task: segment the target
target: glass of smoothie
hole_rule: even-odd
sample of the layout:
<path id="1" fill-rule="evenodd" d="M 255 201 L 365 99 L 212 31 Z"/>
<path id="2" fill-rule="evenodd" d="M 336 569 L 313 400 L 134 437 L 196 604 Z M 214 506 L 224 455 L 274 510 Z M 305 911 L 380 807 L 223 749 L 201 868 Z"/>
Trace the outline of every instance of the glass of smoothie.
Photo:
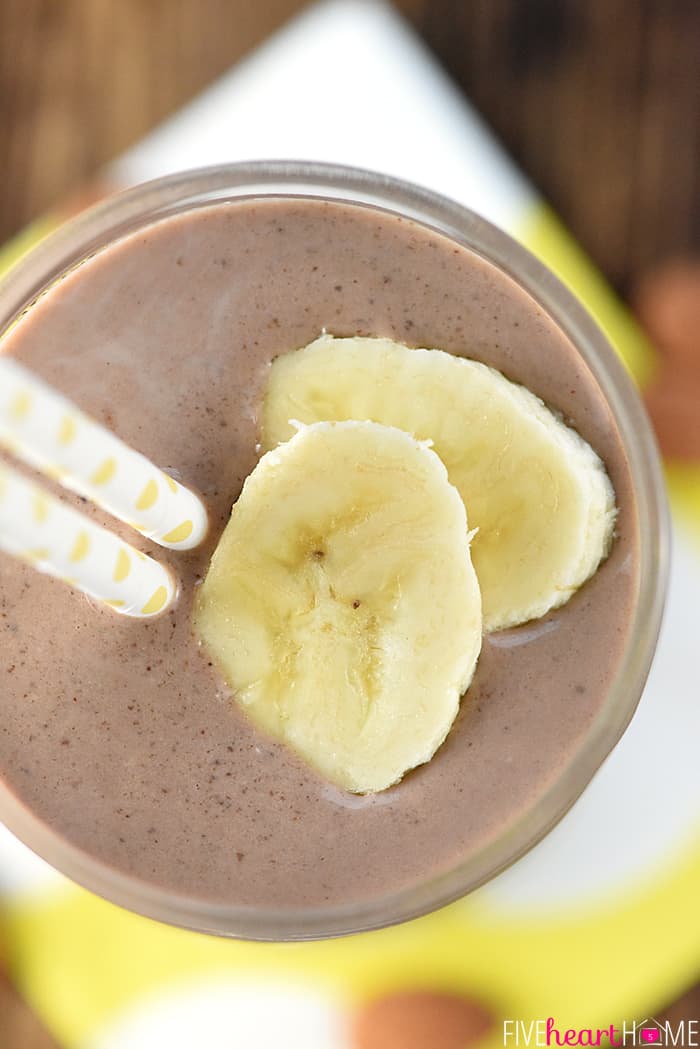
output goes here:
<path id="1" fill-rule="evenodd" d="M 662 478 L 652 433 L 631 381 L 602 333 L 571 293 L 532 255 L 489 223 L 452 202 L 400 181 L 346 168 L 300 163 L 267 162 L 226 166 L 170 176 L 120 195 L 77 218 L 36 249 L 0 284 L 0 347 L 201 496 L 209 509 L 210 531 L 202 547 L 186 553 L 155 551 L 181 582 L 176 607 L 149 622 L 125 619 L 22 563 L 0 555 L 0 819 L 32 849 L 77 882 L 126 907 L 163 921 L 211 933 L 265 940 L 295 940 L 339 935 L 403 921 L 457 899 L 505 868 L 541 839 L 572 805 L 625 730 L 640 698 L 656 644 L 666 579 L 667 539 Z M 613 548 L 593 576 L 565 604 L 534 621 L 485 635 L 476 672 L 447 739 L 432 758 L 387 791 L 353 794 L 325 780 L 292 750 L 256 727 L 240 708 L 193 628 L 193 604 L 231 510 L 260 455 L 260 416 L 271 360 L 311 343 L 324 330 L 336 336 L 380 336 L 481 361 L 532 391 L 571 425 L 601 456 L 613 485 L 618 511 Z M 109 526 L 149 550 L 123 526 L 97 514 Z"/>

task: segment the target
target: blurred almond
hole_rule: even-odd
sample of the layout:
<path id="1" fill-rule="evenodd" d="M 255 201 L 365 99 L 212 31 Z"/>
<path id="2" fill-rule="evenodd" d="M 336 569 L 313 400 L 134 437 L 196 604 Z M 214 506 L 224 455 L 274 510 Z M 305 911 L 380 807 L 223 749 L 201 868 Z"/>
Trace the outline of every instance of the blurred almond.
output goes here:
<path id="1" fill-rule="evenodd" d="M 466 996 L 427 991 L 414 990 L 398 992 L 380 997 L 360 1008 L 355 1015 L 352 1026 L 352 1049 L 467 1049 L 476 1045 L 493 1026 L 493 1016 L 482 1004 Z"/>
<path id="2" fill-rule="evenodd" d="M 645 393 L 645 403 L 653 424 L 664 458 L 685 461 L 700 461 L 700 374 L 667 366 L 657 380 Z"/>
<path id="3" fill-rule="evenodd" d="M 49 1034 L 26 1003 L 17 993 L 6 978 L 0 976 L 0 1048 L 5 1049 L 58 1049 L 57 1044 Z"/>
<path id="4" fill-rule="evenodd" d="M 693 363 L 700 373 L 700 259 L 690 257 L 670 260 L 649 271 L 640 281 L 632 297 L 632 303 L 640 320 L 659 350 L 672 360 L 689 364 Z"/>

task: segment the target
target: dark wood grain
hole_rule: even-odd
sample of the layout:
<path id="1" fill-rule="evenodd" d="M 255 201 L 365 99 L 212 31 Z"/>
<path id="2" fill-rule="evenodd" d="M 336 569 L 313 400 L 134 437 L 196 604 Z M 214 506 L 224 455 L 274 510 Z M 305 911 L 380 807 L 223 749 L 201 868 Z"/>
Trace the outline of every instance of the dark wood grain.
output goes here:
<path id="1" fill-rule="evenodd" d="M 398 3 L 615 284 L 625 289 L 641 270 L 669 255 L 700 249 L 700 3 L 690 0 L 404 0 Z M 0 143 L 3 163 L 0 196 L 0 241 L 47 208 L 217 76 L 304 4 L 301 0 L 23 0 L 0 0 Z"/>
<path id="2" fill-rule="evenodd" d="M 700 249 L 700 3 L 668 0 L 662 3 L 637 0 L 473 0 L 467 3 L 431 0 L 418 20 L 425 37 L 520 162 L 610 278 L 624 288 L 640 271 L 666 256 Z"/>
<path id="3" fill-rule="evenodd" d="M 0 143 L 2 159 L 2 182 L 0 186 L 0 242 L 60 199 L 213 80 L 303 5 L 303 0 L 0 0 Z"/>

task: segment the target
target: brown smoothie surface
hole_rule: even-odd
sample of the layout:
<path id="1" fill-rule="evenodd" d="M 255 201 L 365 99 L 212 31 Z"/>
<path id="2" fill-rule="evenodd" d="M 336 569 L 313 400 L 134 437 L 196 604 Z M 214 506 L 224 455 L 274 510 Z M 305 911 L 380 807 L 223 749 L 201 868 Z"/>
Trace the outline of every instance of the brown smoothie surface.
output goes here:
<path id="1" fill-rule="evenodd" d="M 92 514 L 172 567 L 183 587 L 176 608 L 152 622 L 126 619 L 5 555 L 0 555 L 0 777 L 18 798 L 62 837 L 119 871 L 205 901 L 280 907 L 345 902 L 387 894 L 449 868 L 500 832 L 541 794 L 581 747 L 620 663 L 637 594 L 638 542 L 634 498 L 625 453 L 604 396 L 568 339 L 509 278 L 463 247 L 406 219 L 348 204 L 296 199 L 261 199 L 207 206 L 159 221 L 103 250 L 56 283 L 7 334 L 1 346 L 144 454 L 202 494 L 210 511 L 211 530 L 203 547 L 187 554 L 162 551 L 97 511 Z M 617 496 L 619 516 L 613 552 L 597 573 L 564 607 L 535 622 L 486 637 L 475 677 L 448 738 L 432 760 L 380 795 L 352 796 L 323 781 L 294 754 L 251 727 L 192 632 L 192 600 L 245 478 L 256 464 L 259 413 L 270 360 L 313 341 L 324 328 L 336 335 L 382 335 L 416 346 L 435 347 L 483 361 L 526 386 L 563 414 L 606 462 Z"/>

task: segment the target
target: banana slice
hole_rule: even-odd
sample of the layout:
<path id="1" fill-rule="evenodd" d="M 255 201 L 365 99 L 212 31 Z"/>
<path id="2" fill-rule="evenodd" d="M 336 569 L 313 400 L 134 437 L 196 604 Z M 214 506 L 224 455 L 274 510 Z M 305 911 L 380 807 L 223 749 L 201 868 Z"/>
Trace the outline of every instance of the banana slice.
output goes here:
<path id="1" fill-rule="evenodd" d="M 444 740 L 457 713 L 460 697 L 471 681 L 481 646 L 481 600 L 470 555 L 465 508 L 436 453 L 404 432 L 366 421 L 305 426 L 287 443 L 264 455 L 245 483 L 199 593 L 194 626 L 233 689 L 237 700 L 257 725 L 292 747 L 326 778 L 352 792 L 380 791 L 399 780 L 407 770 L 428 761 Z"/>
<path id="2" fill-rule="evenodd" d="M 492 631 L 521 624 L 565 603 L 595 571 L 610 549 L 616 512 L 614 493 L 602 462 L 589 445 L 530 392 L 485 365 L 437 350 L 413 349 L 383 338 L 335 338 L 326 334 L 307 347 L 278 358 L 272 365 L 263 412 L 263 448 L 270 448 L 290 437 L 292 419 L 308 424 L 319 420 L 371 420 L 403 429 L 421 440 L 430 439 L 468 509 L 470 526 L 477 530 L 471 552 L 481 588 L 485 631 Z"/>

